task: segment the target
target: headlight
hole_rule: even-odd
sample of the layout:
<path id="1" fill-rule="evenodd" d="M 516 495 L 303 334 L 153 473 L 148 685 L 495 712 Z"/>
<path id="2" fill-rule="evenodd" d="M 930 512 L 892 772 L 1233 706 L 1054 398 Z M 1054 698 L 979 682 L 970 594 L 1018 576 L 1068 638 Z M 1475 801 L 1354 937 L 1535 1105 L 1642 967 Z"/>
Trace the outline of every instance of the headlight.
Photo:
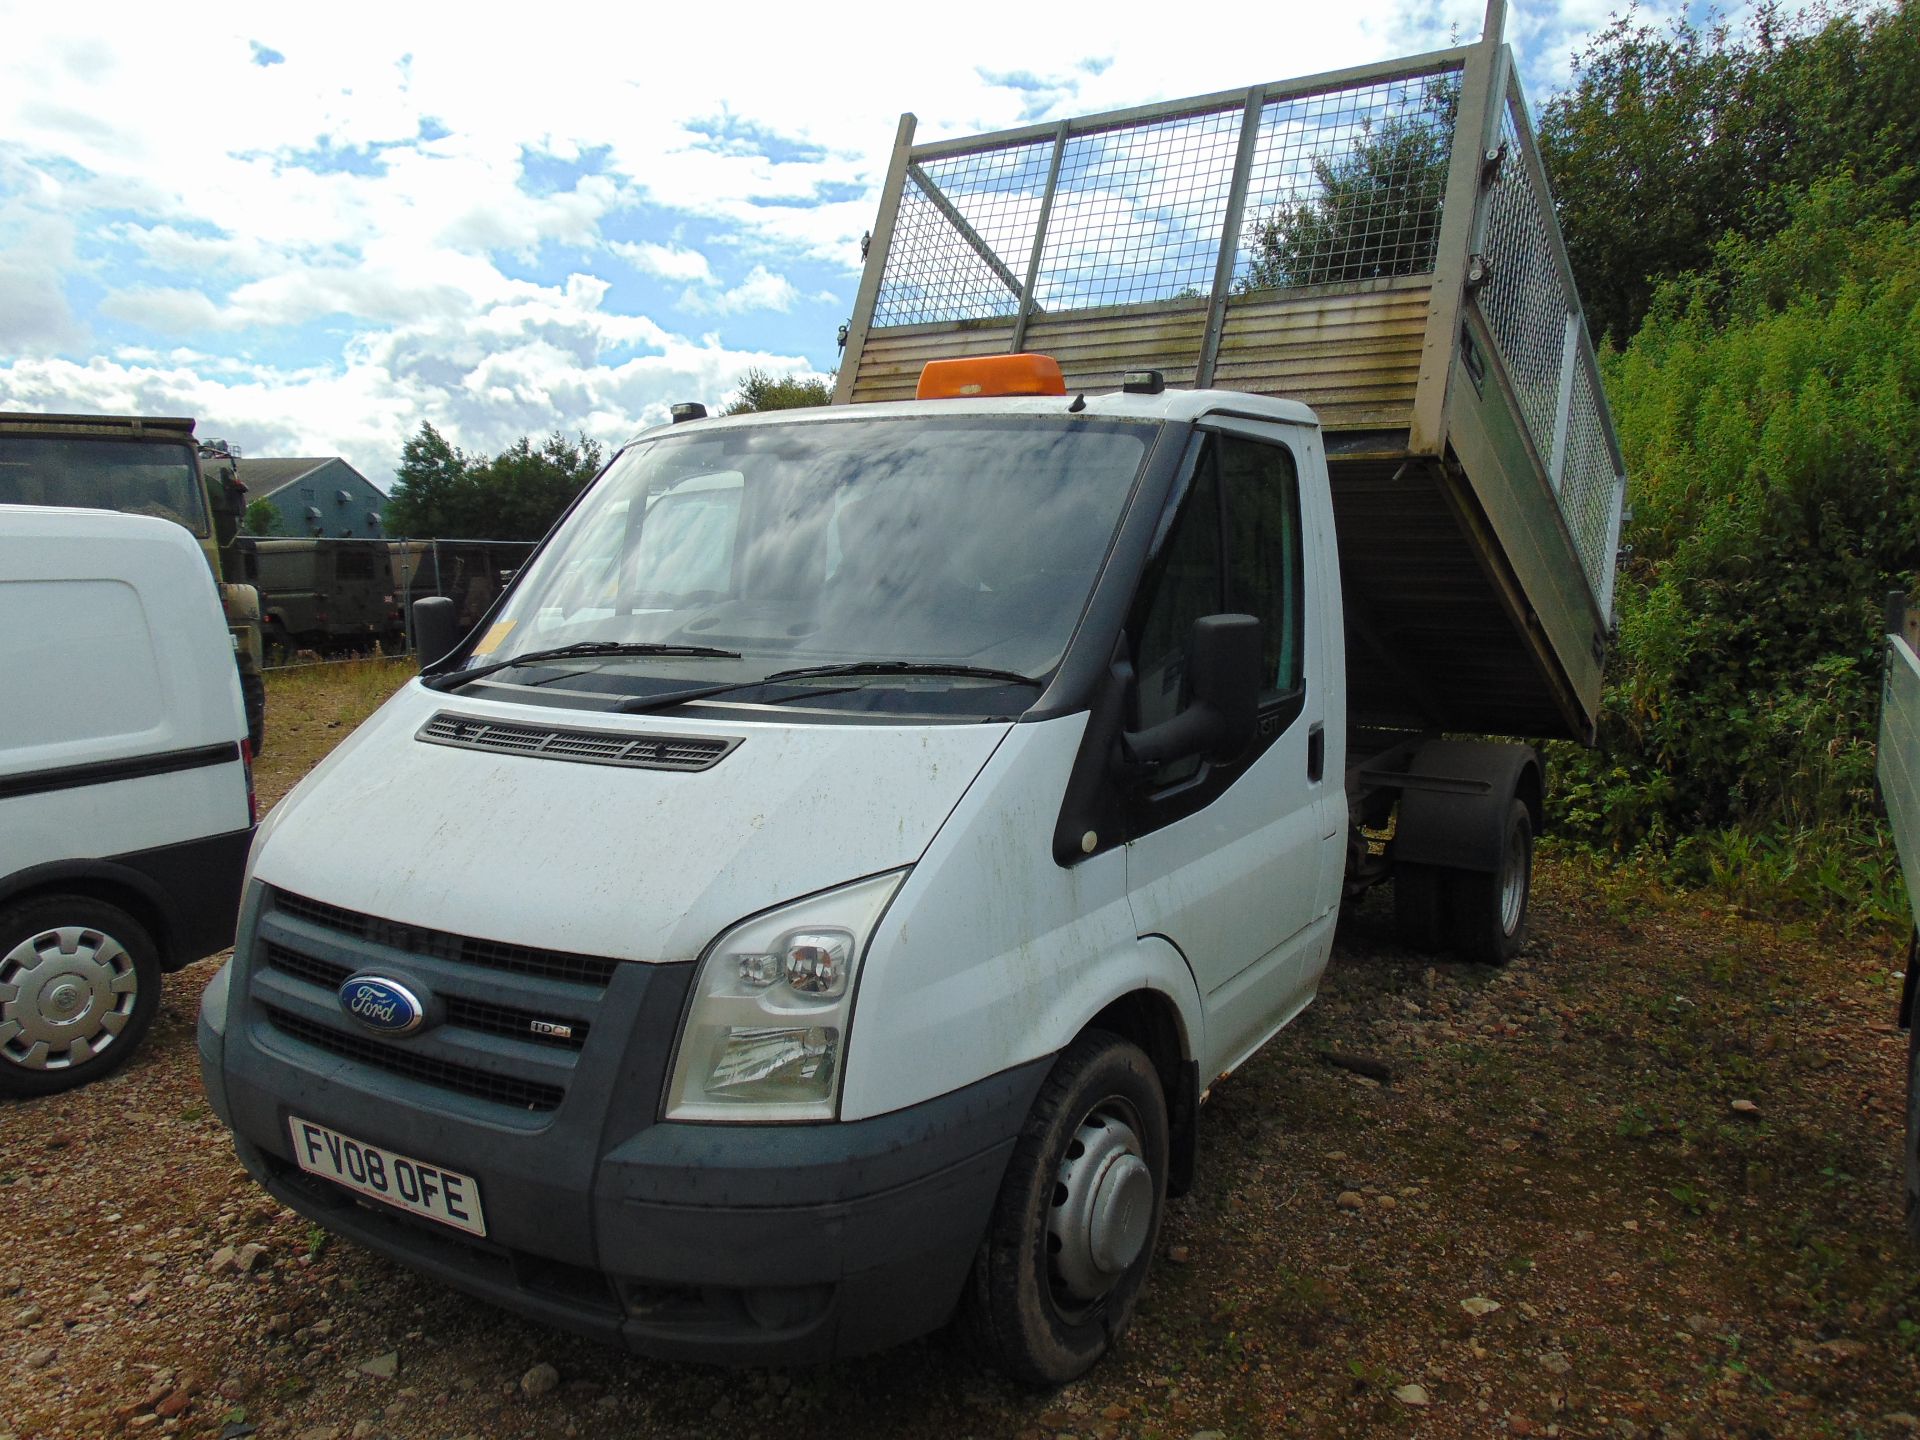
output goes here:
<path id="1" fill-rule="evenodd" d="M 714 1121 L 819 1120 L 835 1117 L 856 977 L 872 930 L 907 873 L 903 870 L 849 885 L 766 913 L 726 931 L 710 947 L 696 977 L 673 1068 L 666 1109 L 666 1119 Z"/>

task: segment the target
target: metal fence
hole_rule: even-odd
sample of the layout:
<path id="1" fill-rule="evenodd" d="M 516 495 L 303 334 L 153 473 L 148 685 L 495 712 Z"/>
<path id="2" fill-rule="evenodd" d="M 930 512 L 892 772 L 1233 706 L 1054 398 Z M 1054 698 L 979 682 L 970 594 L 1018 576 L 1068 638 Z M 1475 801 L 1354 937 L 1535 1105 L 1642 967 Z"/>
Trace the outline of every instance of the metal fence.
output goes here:
<path id="1" fill-rule="evenodd" d="M 912 117 L 904 117 L 874 236 L 882 264 L 863 279 L 837 395 L 848 399 L 872 341 L 918 328 L 978 331 L 989 346 L 1021 350 L 1037 325 L 1051 338 L 1066 334 L 1053 317 L 1098 310 L 1109 327 L 1131 306 L 1205 313 L 1205 325 L 1135 332 L 1168 355 L 1167 374 L 1213 384 L 1223 340 L 1234 343 L 1234 318 L 1319 287 L 1354 292 L 1431 282 L 1426 338 L 1392 364 L 1418 366 L 1420 395 L 1409 423 L 1410 449 L 1441 454 L 1449 360 L 1460 321 L 1477 306 L 1541 474 L 1551 488 L 1600 615 L 1609 613 L 1625 479 L 1549 191 L 1494 0 L 1486 40 L 1412 59 L 963 139 L 914 145 Z M 873 346 L 882 374 L 908 363 L 912 346 Z M 1354 424 L 1378 424 L 1377 414 L 1353 407 Z"/>

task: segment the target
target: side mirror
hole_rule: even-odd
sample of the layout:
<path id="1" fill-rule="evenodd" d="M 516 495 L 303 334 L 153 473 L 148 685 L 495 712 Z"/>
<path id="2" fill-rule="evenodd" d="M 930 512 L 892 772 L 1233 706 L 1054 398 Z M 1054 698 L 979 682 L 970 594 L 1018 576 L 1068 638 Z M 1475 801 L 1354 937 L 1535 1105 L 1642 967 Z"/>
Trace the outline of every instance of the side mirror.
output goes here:
<path id="1" fill-rule="evenodd" d="M 1258 698 L 1263 666 L 1263 625 L 1255 616 L 1223 613 L 1195 620 L 1188 645 L 1189 704 L 1181 713 L 1144 731 L 1123 733 L 1123 749 L 1134 762 L 1155 763 L 1197 755 L 1216 765 L 1237 759 L 1252 742 L 1258 731 Z"/>
<path id="2" fill-rule="evenodd" d="M 454 603 L 449 597 L 429 596 L 413 601 L 413 622 L 415 646 L 420 666 L 424 670 L 445 658 L 455 646 L 459 638 L 456 623 Z"/>

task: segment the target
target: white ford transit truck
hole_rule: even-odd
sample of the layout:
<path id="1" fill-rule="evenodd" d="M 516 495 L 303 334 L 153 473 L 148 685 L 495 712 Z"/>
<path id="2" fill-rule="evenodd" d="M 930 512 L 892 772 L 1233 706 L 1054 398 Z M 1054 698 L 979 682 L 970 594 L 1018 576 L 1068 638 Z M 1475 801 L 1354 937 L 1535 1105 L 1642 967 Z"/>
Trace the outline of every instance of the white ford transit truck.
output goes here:
<path id="1" fill-rule="evenodd" d="M 1202 1097 L 1312 1000 L 1343 898 L 1390 879 L 1407 941 L 1497 963 L 1521 944 L 1544 777 L 1534 748 L 1459 736 L 1590 737 L 1625 480 L 1508 57 L 1496 38 L 1394 65 L 920 148 L 903 122 L 832 407 L 678 423 L 647 432 L 617 454 L 479 627 L 340 746 L 261 826 L 234 961 L 207 992 L 200 1033 L 206 1084 L 249 1170 L 273 1195 L 341 1235 L 500 1305 L 658 1357 L 761 1363 L 825 1360 L 961 1322 L 1008 1373 L 1046 1385 L 1084 1372 L 1124 1330 L 1150 1265 L 1166 1199 L 1192 1185 Z M 1363 158 L 1385 124 L 1419 128 L 1430 156 L 1390 212 L 1330 216 L 1312 164 L 1273 161 L 1275 145 Z M 1266 265 L 1273 227 L 1313 204 L 1345 249 Z M 1180 165 L 1185 247 L 1138 247 L 1141 213 Z"/>

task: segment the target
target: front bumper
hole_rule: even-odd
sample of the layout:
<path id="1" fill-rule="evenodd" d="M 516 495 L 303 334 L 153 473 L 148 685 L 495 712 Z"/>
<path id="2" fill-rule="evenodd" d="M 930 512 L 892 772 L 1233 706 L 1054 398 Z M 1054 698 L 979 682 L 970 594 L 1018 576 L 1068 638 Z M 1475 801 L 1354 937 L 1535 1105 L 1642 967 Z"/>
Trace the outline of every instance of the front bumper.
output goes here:
<path id="1" fill-rule="evenodd" d="M 608 980 L 571 1070 L 559 1078 L 565 1095 L 542 1114 L 440 1089 L 414 1075 L 308 1043 L 283 1022 L 299 997 L 284 970 L 253 968 L 268 940 L 325 951 L 323 938 L 254 911 L 252 899 L 219 1028 L 202 1012 L 200 1046 L 205 1083 L 247 1169 L 274 1197 L 334 1232 L 478 1297 L 550 1324 L 663 1359 L 756 1364 L 808 1363 L 875 1350 L 937 1328 L 953 1310 L 985 1228 L 1016 1136 L 1048 1067 L 1042 1060 L 899 1112 L 856 1122 L 794 1125 L 718 1125 L 657 1122 L 655 1116 L 692 966 L 620 965 Z M 478 1239 L 360 1196 L 299 1169 L 293 1161 L 289 1114 L 478 1178 L 490 1233 Z M 459 1054 L 466 1066 L 514 1060 L 517 1040 L 487 1050 L 472 1041 Z M 448 978 L 415 953 L 408 972 L 442 993 Z M 486 979 L 494 998 L 515 999 L 514 982 Z M 432 1056 L 428 1037 L 385 1044 Z"/>

